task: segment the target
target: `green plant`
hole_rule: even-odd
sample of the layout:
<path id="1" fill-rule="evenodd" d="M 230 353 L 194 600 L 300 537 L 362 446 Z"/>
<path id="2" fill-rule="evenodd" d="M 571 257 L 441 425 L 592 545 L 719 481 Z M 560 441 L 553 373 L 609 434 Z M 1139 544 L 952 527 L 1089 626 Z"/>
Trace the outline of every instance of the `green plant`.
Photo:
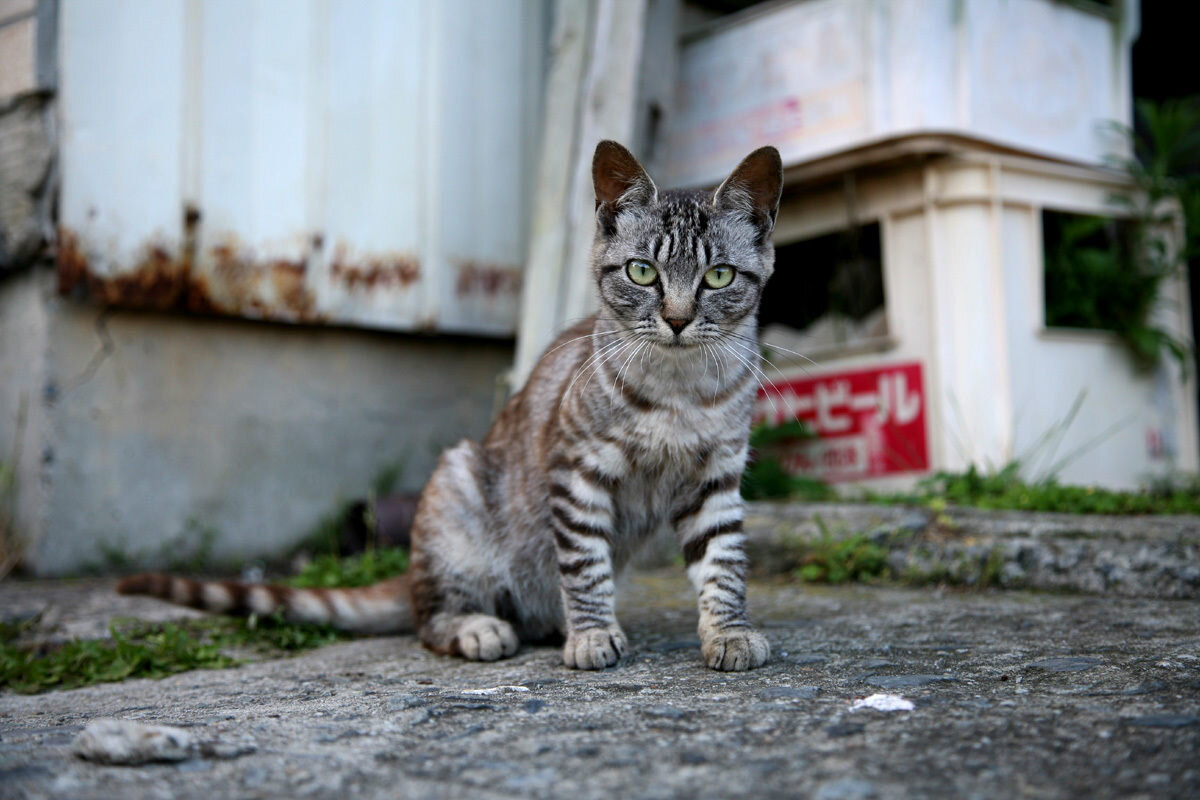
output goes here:
<path id="1" fill-rule="evenodd" d="M 978 583 L 979 587 L 994 587 L 998 588 L 1003 586 L 1003 570 L 1005 562 L 1003 549 L 997 546 L 990 549 L 986 559 L 981 569 Z"/>
<path id="2" fill-rule="evenodd" d="M 1048 244 L 1045 260 L 1046 321 L 1048 325 L 1109 330 L 1117 334 L 1140 366 L 1152 366 L 1164 351 L 1173 355 L 1186 370 L 1190 357 L 1190 344 L 1157 322 L 1154 314 L 1163 282 L 1200 251 L 1200 102 L 1195 98 L 1154 103 L 1140 100 L 1136 105 L 1136 127 L 1113 125 L 1113 129 L 1126 140 L 1132 156 L 1112 159 L 1113 165 L 1130 176 L 1136 191 L 1112 198 L 1115 204 L 1126 207 L 1129 217 L 1123 223 L 1092 217 L 1074 217 L 1048 212 L 1044 217 L 1047 229 L 1058 228 L 1056 242 Z M 1168 234 L 1178 216 L 1183 216 L 1185 239 L 1176 247 Z"/>
<path id="3" fill-rule="evenodd" d="M 380 549 L 370 549 L 358 555 L 346 557 L 319 555 L 304 567 L 299 574 L 287 581 L 289 585 L 304 588 L 322 588 L 366 586 L 401 574 L 408 568 L 408 551 L 400 548 L 384 548 Z"/>
<path id="4" fill-rule="evenodd" d="M 794 573 L 803 581 L 836 584 L 886 577 L 889 572 L 887 561 L 887 551 L 864 534 L 858 533 L 838 539 L 832 535 L 820 517 L 815 519 L 821 534 L 818 539 L 796 544 L 799 565 Z"/>
<path id="5" fill-rule="evenodd" d="M 752 454 L 742 478 L 741 491 L 745 499 L 775 499 L 784 498 L 808 501 L 819 501 L 832 499 L 837 495 L 832 488 L 818 477 L 794 475 L 785 468 L 778 455 L 781 446 L 816 437 L 810 428 L 801 420 L 793 419 L 778 425 L 770 425 L 765 422 L 757 424 L 752 428 L 749 439 Z"/>
<path id="6" fill-rule="evenodd" d="M 1153 248 L 1143 223 L 1045 212 L 1044 219 L 1048 247 L 1045 257 L 1046 324 L 1051 327 L 1081 328 L 1112 331 L 1123 341 L 1139 365 L 1144 368 L 1153 366 L 1164 347 L 1181 360 L 1186 354 L 1187 345 L 1153 322 L 1153 313 L 1164 280 L 1174 269 L 1165 259 L 1148 255 Z"/>
<path id="7" fill-rule="evenodd" d="M 772 445 L 812 439 L 816 436 L 809 426 L 800 419 L 790 419 L 775 426 L 764 421 L 753 426 L 748 439 L 749 447 L 759 449 Z"/>
<path id="8" fill-rule="evenodd" d="M 998 510 L 1014 510 L 1098 514 L 1200 514 L 1200 490 L 1195 485 L 1179 486 L 1153 491 L 1136 492 L 1109 490 L 1095 487 L 1064 485 L 1051 478 L 1032 483 L 1021 479 L 1018 463 L 1014 462 L 995 472 L 984 472 L 973 465 L 963 472 L 939 472 L 921 481 L 913 492 L 869 495 L 865 499 L 886 504 L 908 504 L 923 505 L 940 510 L 948 504 Z"/>
<path id="9" fill-rule="evenodd" d="M 71 688 L 95 683 L 116 681 L 131 677 L 160 677 L 195 668 L 215 668 L 231 666 L 238 662 L 221 653 L 219 646 L 199 640 L 181 625 L 165 624 L 157 632 L 138 637 L 129 637 L 113 626 L 111 640 L 74 640 L 48 648 L 22 647 L 10 642 L 0 643 L 0 685 L 22 693 L 34 693 L 53 688 Z"/>
<path id="10" fill-rule="evenodd" d="M 252 652 L 265 657 L 274 657 L 331 643 L 348 636 L 327 627 L 287 623 L 276 617 L 249 619 L 221 618 L 192 619 L 165 623 L 147 623 L 137 620 L 114 620 L 110 627 L 110 639 L 87 640 L 75 639 L 58 644 L 21 644 L 20 637 L 30 632 L 32 621 L 0 627 L 0 687 L 27 694 L 60 688 L 70 688 L 137 677 L 158 678 L 194 669 L 218 669 L 236 666 L 245 662 L 229 652 Z"/>

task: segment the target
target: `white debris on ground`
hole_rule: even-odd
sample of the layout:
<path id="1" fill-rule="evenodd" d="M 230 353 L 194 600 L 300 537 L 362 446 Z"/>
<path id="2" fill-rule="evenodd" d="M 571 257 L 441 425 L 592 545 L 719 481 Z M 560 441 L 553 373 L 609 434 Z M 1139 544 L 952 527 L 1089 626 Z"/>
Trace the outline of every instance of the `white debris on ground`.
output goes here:
<path id="1" fill-rule="evenodd" d="M 502 685 L 484 689 L 463 690 L 461 694 L 478 696 L 482 696 L 498 694 L 506 692 L 528 692 L 531 690 L 525 686 L 513 685 Z"/>
<path id="2" fill-rule="evenodd" d="M 72 745 L 73 751 L 84 759 L 104 764 L 123 765 L 133 765 L 161 761 L 181 761 L 193 756 L 195 743 L 190 733 L 183 729 L 169 726 L 151 725 L 126 720 L 108 719 L 99 719 L 88 723 L 84 730 L 76 737 Z"/>
<path id="3" fill-rule="evenodd" d="M 866 709 L 871 709 L 885 712 L 902 711 L 910 711 L 914 709 L 914 704 L 902 696 L 883 693 L 878 693 L 855 701 L 850 708 L 851 712 Z"/>

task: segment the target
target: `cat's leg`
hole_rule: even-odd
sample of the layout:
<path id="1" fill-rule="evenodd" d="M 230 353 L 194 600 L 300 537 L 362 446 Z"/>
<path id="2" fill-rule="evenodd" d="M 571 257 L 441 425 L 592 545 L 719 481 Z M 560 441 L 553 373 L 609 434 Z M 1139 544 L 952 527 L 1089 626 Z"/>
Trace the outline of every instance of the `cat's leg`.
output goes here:
<path id="1" fill-rule="evenodd" d="M 444 453 L 422 496 L 412 531 L 409 587 L 419 640 L 433 651 L 488 662 L 515 654 L 519 646 L 518 637 L 511 623 L 501 618 L 494 589 L 501 565 L 487 556 L 487 548 L 481 547 L 493 523 L 481 490 L 483 465 L 479 446 L 467 440 Z"/>
<path id="2" fill-rule="evenodd" d="M 551 523 L 555 540 L 566 627 L 566 640 L 563 651 L 564 662 L 568 667 L 583 669 L 603 669 L 616 663 L 627 650 L 627 640 L 616 619 L 614 602 L 615 588 L 611 547 L 614 516 L 611 484 L 599 473 L 579 465 L 572 467 L 560 461 L 560 467 L 551 471 Z"/>
<path id="3" fill-rule="evenodd" d="M 741 671 L 761 666 L 769 657 L 770 649 L 766 637 L 751 628 L 747 618 L 745 576 L 748 564 L 743 547 L 744 506 L 739 490 L 745 455 L 744 448 L 739 453 L 715 460 L 708 470 L 709 477 L 673 515 L 673 524 L 682 544 L 688 575 L 698 594 L 700 640 L 703 657 L 710 668 L 728 671 Z"/>

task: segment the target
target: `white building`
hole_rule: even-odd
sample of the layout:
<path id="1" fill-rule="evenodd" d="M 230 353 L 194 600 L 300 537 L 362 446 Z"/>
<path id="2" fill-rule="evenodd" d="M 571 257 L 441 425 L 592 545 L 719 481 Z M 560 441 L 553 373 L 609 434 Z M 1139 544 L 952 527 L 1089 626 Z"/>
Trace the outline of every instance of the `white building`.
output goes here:
<path id="1" fill-rule="evenodd" d="M 1052 0 L 906 0 L 811 0 L 755 5 L 740 14 L 691 25 L 669 68 L 673 91 L 665 95 L 666 135 L 642 148 L 669 185 L 710 185 L 744 154 L 765 143 L 779 146 L 785 162 L 785 197 L 775 235 L 779 261 L 762 308 L 765 340 L 793 352 L 774 349 L 764 370 L 777 386 L 764 391 L 759 410 L 768 418 L 802 417 L 820 437 L 790 450 L 789 463 L 832 481 L 902 486 L 931 471 L 1022 464 L 1029 478 L 1056 476 L 1064 482 L 1131 487 L 1155 474 L 1198 468 L 1194 379 L 1168 358 L 1149 371 L 1138 367 L 1115 335 L 1107 331 L 1055 328 L 1046 321 L 1044 250 L 1070 215 L 1128 216 L 1129 179 L 1107 165 L 1127 147 L 1111 123 L 1131 124 L 1130 50 L 1138 29 L 1136 3 L 1075 3 Z M 557 260 L 538 261 L 536 236 L 526 298 L 555 288 L 568 303 L 524 316 L 517 371 L 527 367 L 555 324 L 589 308 L 579 249 L 565 271 Z M 1191 339 L 1186 287 L 1174 282 L 1164 288 L 1159 319 L 1177 338 Z M 666 24 L 649 12 L 648 42 Z"/>

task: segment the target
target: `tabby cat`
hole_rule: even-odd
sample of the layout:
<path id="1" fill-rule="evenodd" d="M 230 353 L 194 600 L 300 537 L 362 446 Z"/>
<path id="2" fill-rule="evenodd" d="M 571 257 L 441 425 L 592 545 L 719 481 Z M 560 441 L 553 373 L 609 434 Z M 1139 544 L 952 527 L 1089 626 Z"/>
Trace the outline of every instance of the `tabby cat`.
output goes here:
<path id="1" fill-rule="evenodd" d="M 437 652 L 488 661 L 513 655 L 519 644 L 565 635 L 563 658 L 568 668 L 601 669 L 617 663 L 628 648 L 616 616 L 614 577 L 645 539 L 667 522 L 675 529 L 697 597 L 703 660 L 715 670 L 744 670 L 760 666 L 769 658 L 769 642 L 747 623 L 740 484 L 757 385 L 757 308 L 775 258 L 770 236 L 781 199 L 781 156 L 768 146 L 751 153 L 715 192 L 659 190 L 628 149 L 604 140 L 593 154 L 596 221 L 592 266 L 600 300 L 599 313 L 567 331 L 544 353 L 523 389 L 508 402 L 482 443 L 463 441 L 444 453 L 422 496 L 412 532 L 411 567 L 406 575 L 367 588 L 330 590 L 198 581 L 162 575 L 140 575 L 121 582 L 119 592 L 157 597 L 217 612 L 271 614 L 363 632 L 416 630 L 422 644 Z"/>

